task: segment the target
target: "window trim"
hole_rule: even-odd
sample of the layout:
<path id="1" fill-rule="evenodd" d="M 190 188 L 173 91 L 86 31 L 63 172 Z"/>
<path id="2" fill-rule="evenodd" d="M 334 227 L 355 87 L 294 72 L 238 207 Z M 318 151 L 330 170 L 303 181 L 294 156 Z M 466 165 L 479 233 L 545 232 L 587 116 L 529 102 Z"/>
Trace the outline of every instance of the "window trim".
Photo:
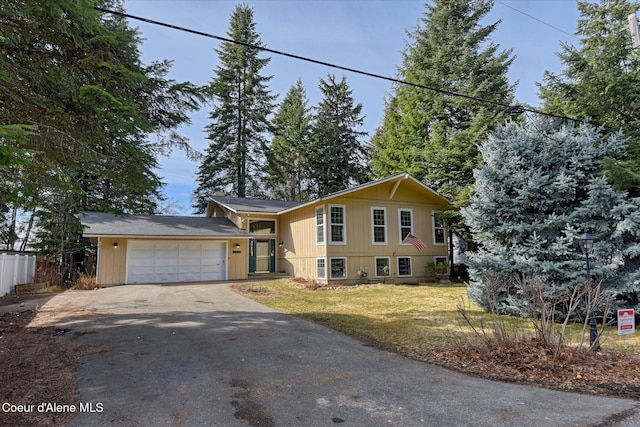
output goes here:
<path id="1" fill-rule="evenodd" d="M 387 260 L 387 264 L 389 268 L 389 271 L 386 277 L 391 277 L 392 275 L 392 270 L 391 257 L 389 256 L 377 256 L 375 257 L 374 258 L 374 277 L 377 278 L 383 278 L 386 276 L 382 275 L 378 275 L 377 264 L 378 259 L 385 259 Z"/>
<path id="2" fill-rule="evenodd" d="M 329 271 L 329 279 L 332 280 L 344 280 L 348 278 L 347 259 L 347 257 L 329 257 L 329 263 L 328 267 Z M 344 262 L 344 276 L 334 277 L 333 274 L 332 270 L 331 263 L 333 260 L 343 260 Z"/>
<path id="3" fill-rule="evenodd" d="M 326 258 L 324 257 L 316 257 L 316 278 L 319 279 L 326 280 L 327 278 L 327 267 Z M 322 260 L 324 263 L 324 267 L 323 265 L 324 271 L 324 275 L 322 276 L 321 277 L 318 273 L 319 269 L 318 262 L 319 261 Z"/>
<path id="4" fill-rule="evenodd" d="M 314 220 L 316 233 L 315 232 L 316 246 L 322 246 L 326 244 L 326 218 L 324 205 L 316 207 L 315 212 Z M 322 241 L 318 241 L 318 232 L 320 227 L 322 227 Z M 319 217 L 322 219 L 322 223 L 318 225 L 318 211 L 322 211 L 322 215 Z"/>
<path id="5" fill-rule="evenodd" d="M 329 204 L 327 215 L 327 221 L 329 226 L 327 231 L 329 244 L 334 245 L 347 245 L 347 231 L 346 222 L 347 222 L 346 215 L 346 205 L 342 204 Z M 342 241 L 333 241 L 333 235 L 332 228 L 334 225 L 331 218 L 331 208 L 342 208 L 342 217 L 343 221 L 342 224 L 335 223 L 335 225 L 342 225 Z"/>
<path id="6" fill-rule="evenodd" d="M 262 236 L 273 236 L 278 234 L 278 224 L 277 219 L 267 218 L 250 218 L 249 221 L 249 226 L 248 230 L 251 235 Z M 269 221 L 273 222 L 274 228 L 274 232 L 272 233 L 256 233 L 251 231 L 251 224 L 257 222 L 267 222 L 265 221 Z"/>
<path id="7" fill-rule="evenodd" d="M 400 245 L 411 245 L 411 243 L 403 243 L 404 237 L 403 239 L 402 230 L 403 226 L 402 225 L 402 212 L 410 212 L 411 220 L 410 230 L 410 234 L 414 235 L 414 220 L 413 209 L 409 208 L 399 208 L 398 211 L 398 229 L 399 235 L 398 233 Z"/>
<path id="8" fill-rule="evenodd" d="M 449 260 L 450 259 L 446 256 L 434 256 L 434 263 L 435 265 L 444 264 L 448 264 Z"/>
<path id="9" fill-rule="evenodd" d="M 387 209 L 386 207 L 371 206 L 371 241 L 372 245 L 386 245 L 388 244 Z M 383 218 L 384 222 L 383 226 L 375 224 L 375 216 L 374 212 L 377 210 L 381 210 L 383 213 Z M 384 230 L 384 241 L 380 242 L 375 241 L 376 234 L 375 233 L 376 227 L 380 228 L 381 226 Z"/>
<path id="10" fill-rule="evenodd" d="M 443 223 L 443 227 L 436 227 L 436 213 L 432 211 L 432 223 L 433 237 L 433 241 L 434 245 L 440 246 L 447 245 L 447 237 L 446 228 Z M 444 242 L 437 242 L 436 237 L 436 230 L 438 229 L 442 229 L 443 231 Z"/>
<path id="11" fill-rule="evenodd" d="M 413 277 L 413 273 L 412 258 L 411 256 L 398 256 L 397 259 L 397 273 L 398 277 Z M 409 259 L 409 267 L 410 271 L 409 274 L 401 274 L 400 261 L 402 259 Z"/>

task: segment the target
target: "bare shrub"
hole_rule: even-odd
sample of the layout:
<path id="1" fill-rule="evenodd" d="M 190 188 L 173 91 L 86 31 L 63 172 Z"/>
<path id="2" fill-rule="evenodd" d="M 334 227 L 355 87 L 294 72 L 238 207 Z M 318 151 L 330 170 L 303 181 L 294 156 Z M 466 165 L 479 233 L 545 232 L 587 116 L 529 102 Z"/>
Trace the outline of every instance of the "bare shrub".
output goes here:
<path id="1" fill-rule="evenodd" d="M 47 261 L 38 261 L 36 265 L 36 271 L 35 269 L 34 279 L 33 279 L 35 283 L 48 283 L 50 287 L 56 287 L 60 285 L 60 277 L 58 269 L 56 265 Z"/>
<path id="2" fill-rule="evenodd" d="M 550 299 L 545 292 L 548 288 L 548 284 L 539 277 L 529 277 L 523 275 L 515 277 L 515 284 L 522 291 L 521 293 L 526 299 L 528 310 L 528 314 L 531 319 L 537 338 L 542 344 L 547 349 L 556 357 L 561 353 L 565 345 L 566 329 L 569 322 L 575 318 L 576 310 L 585 296 L 587 289 L 575 287 L 569 296 L 560 299 L 556 298 Z"/>
<path id="3" fill-rule="evenodd" d="M 471 330 L 476 340 L 476 347 L 484 348 L 485 351 L 491 351 L 497 348 L 514 348 L 524 341 L 534 340 L 551 354 L 554 363 L 566 348 L 566 331 L 569 324 L 580 320 L 580 308 L 586 308 L 579 343 L 575 351 L 585 350 L 585 342 L 589 342 L 590 322 L 591 312 L 601 309 L 604 313 L 600 328 L 597 332 L 597 338 L 592 346 L 587 347 L 588 350 L 594 351 L 599 349 L 602 333 L 606 324 L 611 303 L 611 295 L 603 293 L 600 282 L 595 286 L 575 287 L 571 294 L 563 298 L 550 297 L 549 286 L 541 277 L 521 275 L 509 280 L 508 287 L 513 287 L 526 303 L 526 315 L 532 322 L 535 336 L 529 331 L 522 327 L 509 326 L 509 316 L 500 314 L 498 302 L 499 291 L 505 288 L 505 284 L 499 277 L 486 274 L 485 279 L 487 284 L 485 295 L 489 303 L 490 323 L 485 322 L 485 318 L 474 319 L 465 307 L 464 301 L 457 305 L 457 310 Z"/>
<path id="4" fill-rule="evenodd" d="M 612 297 L 610 293 L 602 291 L 602 281 L 598 281 L 595 285 L 586 289 L 586 312 L 583 320 L 583 324 L 580 341 L 578 345 L 579 350 L 587 348 L 591 351 L 595 351 L 599 350 L 604 337 L 603 335 L 604 329 L 608 322 L 608 318 L 611 311 L 611 305 Z M 596 338 L 593 344 L 586 347 L 586 343 L 591 340 L 586 338 L 590 336 L 590 326 L 591 314 L 596 312 L 602 306 L 602 319 L 600 329 L 597 329 Z"/>
<path id="5" fill-rule="evenodd" d="M 78 277 L 74 284 L 73 288 L 77 290 L 92 290 L 97 289 L 100 287 L 96 282 L 96 278 L 94 275 L 90 275 L 82 273 Z"/>

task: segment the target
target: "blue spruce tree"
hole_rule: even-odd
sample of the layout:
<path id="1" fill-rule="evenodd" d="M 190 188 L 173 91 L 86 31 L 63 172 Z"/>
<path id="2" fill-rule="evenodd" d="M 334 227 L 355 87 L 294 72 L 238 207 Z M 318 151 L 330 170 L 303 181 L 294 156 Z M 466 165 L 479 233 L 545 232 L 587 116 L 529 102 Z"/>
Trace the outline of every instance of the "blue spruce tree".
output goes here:
<path id="1" fill-rule="evenodd" d="M 578 237 L 587 231 L 596 238 L 591 254 L 591 280 L 595 283 L 602 282 L 602 290 L 612 296 L 614 306 L 639 308 L 640 280 L 640 199 L 629 199 L 626 193 L 615 191 L 603 176 L 601 165 L 604 160 L 618 155 L 625 147 L 625 142 L 619 134 L 605 139 L 591 126 L 559 125 L 550 121 L 530 121 L 526 124 L 509 123 L 497 129 L 480 148 L 484 163 L 475 173 L 476 189 L 470 205 L 462 212 L 480 248 L 470 256 L 470 280 L 468 292 L 471 299 L 486 309 L 495 304 L 500 312 L 528 316 L 526 296 L 515 277 L 541 279 L 545 285 L 545 296 L 561 312 L 564 304 L 575 287 L 586 287 L 585 258 L 578 245 Z"/>

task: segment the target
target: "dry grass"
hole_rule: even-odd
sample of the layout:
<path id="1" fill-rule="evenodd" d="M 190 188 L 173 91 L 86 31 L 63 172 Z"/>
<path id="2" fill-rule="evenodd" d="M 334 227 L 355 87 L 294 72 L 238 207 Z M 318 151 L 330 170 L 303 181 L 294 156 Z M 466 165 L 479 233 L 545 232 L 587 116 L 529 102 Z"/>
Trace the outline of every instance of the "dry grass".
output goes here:
<path id="1" fill-rule="evenodd" d="M 484 328 L 487 333 L 491 333 L 493 318 L 468 301 L 465 286 L 446 286 L 434 284 L 415 286 L 393 285 L 367 285 L 321 288 L 317 290 L 289 280 L 277 280 L 254 284 L 240 284 L 236 289 L 254 299 L 279 310 L 337 329 L 364 340 L 378 343 L 385 347 L 452 344 L 475 334 L 457 310 L 462 301 L 467 312 L 472 316 L 475 328 Z M 609 349 L 640 354 L 640 335 L 618 336 L 616 327 L 609 327 L 600 341 Z M 514 335 L 535 333 L 530 320 L 507 316 L 499 316 L 508 332 Z M 569 344 L 579 342 L 582 324 L 569 326 L 567 336 Z"/>
<path id="2" fill-rule="evenodd" d="M 82 273 L 84 274 L 80 274 L 74 284 L 73 289 L 80 290 L 94 290 L 99 288 L 100 286 L 96 283 L 96 279 L 95 275 L 89 275 Z"/>

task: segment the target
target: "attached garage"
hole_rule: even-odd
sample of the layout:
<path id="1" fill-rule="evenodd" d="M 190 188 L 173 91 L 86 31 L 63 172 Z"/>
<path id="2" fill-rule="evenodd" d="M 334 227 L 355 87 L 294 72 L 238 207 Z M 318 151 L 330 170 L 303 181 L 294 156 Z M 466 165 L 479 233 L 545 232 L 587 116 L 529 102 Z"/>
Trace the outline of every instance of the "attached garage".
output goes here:
<path id="1" fill-rule="evenodd" d="M 127 247 L 127 284 L 144 283 L 195 282 L 199 281 L 226 280 L 226 242 L 159 240 L 129 240 Z"/>
<path id="2" fill-rule="evenodd" d="M 248 258 L 247 253 L 249 234 L 244 230 L 239 229 L 233 222 L 226 218 L 169 216 L 155 215 L 139 215 L 119 216 L 107 213 L 88 212 L 81 214 L 81 222 L 85 228 L 84 235 L 90 239 L 97 249 L 97 263 L 96 280 L 99 285 L 124 284 L 201 282 L 224 280 L 246 279 L 248 270 Z"/>

